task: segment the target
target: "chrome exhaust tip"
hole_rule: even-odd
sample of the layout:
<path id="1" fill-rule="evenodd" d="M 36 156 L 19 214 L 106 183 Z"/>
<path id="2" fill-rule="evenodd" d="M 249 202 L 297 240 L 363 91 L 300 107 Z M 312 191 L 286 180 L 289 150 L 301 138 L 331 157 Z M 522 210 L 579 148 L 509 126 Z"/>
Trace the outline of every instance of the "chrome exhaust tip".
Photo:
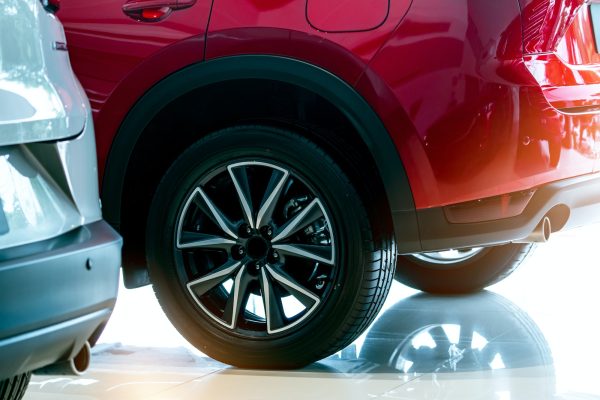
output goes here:
<path id="1" fill-rule="evenodd" d="M 515 243 L 543 243 L 547 242 L 550 238 L 552 231 L 551 221 L 548 216 L 544 216 L 540 223 L 536 227 L 532 233 L 525 238 L 514 242 Z"/>
<path id="2" fill-rule="evenodd" d="M 75 375 L 79 376 L 83 375 L 90 365 L 91 361 L 91 347 L 87 340 L 84 345 L 78 353 L 71 359 L 53 364 L 34 371 L 35 374 L 42 375 Z"/>
<path id="3" fill-rule="evenodd" d="M 90 343 L 86 341 L 83 347 L 76 356 L 69 361 L 72 372 L 76 375 L 82 375 L 89 368 L 91 361 L 91 348 Z"/>

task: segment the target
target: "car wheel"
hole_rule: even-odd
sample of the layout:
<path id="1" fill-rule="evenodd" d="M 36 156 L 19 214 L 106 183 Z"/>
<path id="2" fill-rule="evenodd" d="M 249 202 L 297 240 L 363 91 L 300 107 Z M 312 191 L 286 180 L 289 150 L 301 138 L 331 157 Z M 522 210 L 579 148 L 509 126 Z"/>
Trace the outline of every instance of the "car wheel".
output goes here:
<path id="1" fill-rule="evenodd" d="M 448 294 L 467 293 L 477 291 L 502 280 L 512 273 L 525 259 L 530 253 L 534 246 L 530 244 L 507 244 L 500 246 L 420 253 L 400 256 L 397 263 L 395 278 L 402 283 L 416 289 L 432 293 Z"/>
<path id="2" fill-rule="evenodd" d="M 20 400 L 24 395 L 28 386 L 31 377 L 31 373 L 24 373 L 11 378 L 10 379 L 0 380 L 0 400 Z"/>
<path id="3" fill-rule="evenodd" d="M 175 327 L 202 352 L 218 360 L 241 367 L 264 368 L 288 368 L 301 367 L 337 351 L 353 341 L 368 326 L 382 306 L 392 281 L 396 247 L 392 234 L 373 231 L 364 206 L 350 181 L 332 159 L 313 143 L 292 132 L 260 126 L 240 126 L 211 134 L 194 144 L 175 161 L 159 184 L 148 215 L 147 252 L 151 280 L 160 303 Z"/>

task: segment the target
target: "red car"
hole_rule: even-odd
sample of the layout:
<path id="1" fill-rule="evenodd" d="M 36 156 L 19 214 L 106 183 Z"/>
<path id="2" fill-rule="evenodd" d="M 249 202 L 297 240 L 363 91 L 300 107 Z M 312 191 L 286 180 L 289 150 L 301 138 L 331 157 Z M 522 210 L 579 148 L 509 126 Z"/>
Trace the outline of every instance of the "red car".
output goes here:
<path id="1" fill-rule="evenodd" d="M 369 325 L 381 307 L 394 277 L 415 288 L 432 292 L 466 292 L 478 290 L 507 276 L 527 255 L 533 243 L 545 241 L 552 232 L 600 219 L 600 40 L 600 3 L 577 0 L 370 0 L 109 0 L 95 1 L 63 0 L 59 16 L 65 25 L 73 67 L 91 100 L 96 126 L 104 216 L 125 238 L 123 271 L 127 288 L 152 283 L 166 314 L 186 338 L 212 357 L 241 367 L 298 367 L 335 352 L 355 339 Z"/>

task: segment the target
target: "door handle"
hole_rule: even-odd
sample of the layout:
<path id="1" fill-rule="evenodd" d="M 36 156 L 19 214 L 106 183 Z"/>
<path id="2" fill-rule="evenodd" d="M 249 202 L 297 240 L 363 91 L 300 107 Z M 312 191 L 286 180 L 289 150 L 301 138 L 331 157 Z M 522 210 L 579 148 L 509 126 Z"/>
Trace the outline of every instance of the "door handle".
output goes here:
<path id="1" fill-rule="evenodd" d="M 128 0 L 122 7 L 123 12 L 128 16 L 138 21 L 145 22 L 158 22 L 168 17 L 173 11 L 185 9 L 193 6 L 196 2 L 196 0 Z"/>

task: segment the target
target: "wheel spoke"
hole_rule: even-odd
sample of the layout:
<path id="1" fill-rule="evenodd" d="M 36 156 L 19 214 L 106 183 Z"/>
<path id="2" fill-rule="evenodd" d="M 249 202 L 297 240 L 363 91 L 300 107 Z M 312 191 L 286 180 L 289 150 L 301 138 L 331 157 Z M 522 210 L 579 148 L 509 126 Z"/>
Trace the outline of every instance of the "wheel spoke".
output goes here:
<path id="1" fill-rule="evenodd" d="M 223 237 L 187 231 L 182 231 L 178 238 L 177 248 L 181 249 L 194 248 L 226 249 L 230 249 L 237 242 Z"/>
<path id="2" fill-rule="evenodd" d="M 239 201 L 242 208 L 243 214 L 245 221 L 251 228 L 255 228 L 253 216 L 253 208 L 251 195 L 246 168 L 244 163 L 238 165 L 232 165 L 228 166 L 228 170 L 237 192 Z"/>
<path id="3" fill-rule="evenodd" d="M 229 261 L 220 267 L 212 271 L 208 274 L 187 284 L 188 289 L 192 295 L 200 297 L 226 280 L 237 271 L 241 264 L 239 261 Z"/>
<path id="4" fill-rule="evenodd" d="M 320 298 L 316 295 L 304 287 L 298 282 L 282 271 L 278 270 L 271 266 L 267 265 L 265 267 L 271 277 L 281 285 L 302 304 L 308 310 L 316 307 L 320 302 Z"/>
<path id="5" fill-rule="evenodd" d="M 223 316 L 223 320 L 229 324 L 229 328 L 235 329 L 239 315 L 244 311 L 246 303 L 248 299 L 248 291 L 249 285 L 253 278 L 246 271 L 246 264 L 240 268 L 235 277 L 233 286 L 226 304 Z"/>
<path id="6" fill-rule="evenodd" d="M 280 296 L 273 285 L 270 277 L 265 268 L 263 268 L 261 272 L 261 277 L 260 281 L 261 289 L 265 311 L 268 333 L 272 333 L 277 330 L 283 328 L 285 325 L 285 316 Z"/>
<path id="7" fill-rule="evenodd" d="M 312 223 L 323 216 L 323 213 L 318 199 L 314 199 L 299 213 L 286 223 L 276 232 L 272 242 L 273 243 L 286 239 L 301 229 Z"/>
<path id="8" fill-rule="evenodd" d="M 257 217 L 256 227 L 259 227 L 269 222 L 270 222 L 274 210 L 284 185 L 289 175 L 288 171 L 280 169 L 274 169 L 273 171 L 259 210 Z"/>
<path id="9" fill-rule="evenodd" d="M 275 244 L 272 248 L 278 250 L 279 253 L 283 254 L 296 256 L 332 265 L 334 264 L 334 256 L 332 246 L 316 245 L 292 244 Z"/>
<path id="10" fill-rule="evenodd" d="M 235 227 L 210 199 L 199 186 L 192 197 L 195 204 L 210 218 L 222 229 L 224 233 L 235 239 L 239 237 L 234 233 Z"/>

